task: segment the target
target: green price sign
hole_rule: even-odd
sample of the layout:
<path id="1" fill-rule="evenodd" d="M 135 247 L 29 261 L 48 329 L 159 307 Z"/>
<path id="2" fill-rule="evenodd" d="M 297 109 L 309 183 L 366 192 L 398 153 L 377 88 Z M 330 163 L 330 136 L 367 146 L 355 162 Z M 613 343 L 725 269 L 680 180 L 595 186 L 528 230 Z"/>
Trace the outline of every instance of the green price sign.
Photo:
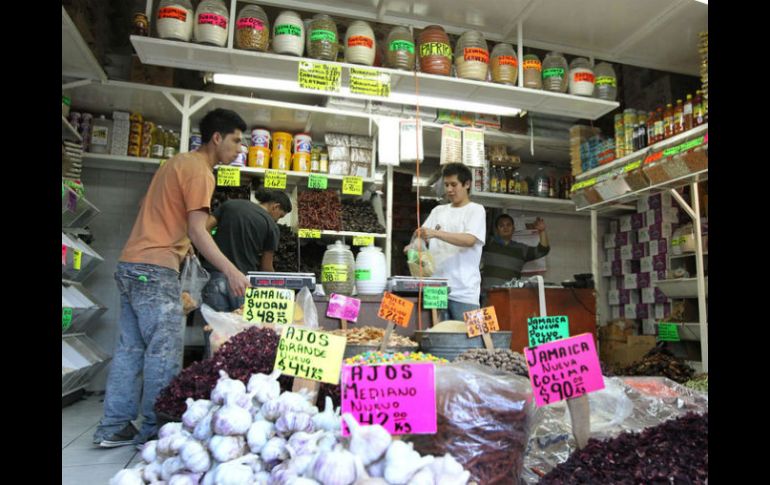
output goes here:
<path id="1" fill-rule="evenodd" d="M 371 279 L 371 270 L 365 269 L 357 269 L 355 272 L 355 276 L 357 281 L 370 281 Z"/>
<path id="2" fill-rule="evenodd" d="M 679 342 L 680 338 L 678 330 L 678 325 L 671 323 L 665 323 L 661 322 L 658 326 L 658 340 L 661 341 Z"/>
<path id="3" fill-rule="evenodd" d="M 423 287 L 423 309 L 448 309 L 448 287 Z"/>
<path id="4" fill-rule="evenodd" d="M 569 324 L 567 316 L 547 316 L 543 317 L 536 317 L 528 318 L 528 326 L 529 348 L 533 348 L 553 341 L 569 338 Z"/>
<path id="5" fill-rule="evenodd" d="M 311 189 L 315 189 L 326 190 L 328 187 L 328 177 L 324 175 L 310 174 L 308 181 L 307 187 Z"/>
<path id="6" fill-rule="evenodd" d="M 72 308 L 62 307 L 62 331 L 65 332 L 71 327 L 72 323 Z"/>

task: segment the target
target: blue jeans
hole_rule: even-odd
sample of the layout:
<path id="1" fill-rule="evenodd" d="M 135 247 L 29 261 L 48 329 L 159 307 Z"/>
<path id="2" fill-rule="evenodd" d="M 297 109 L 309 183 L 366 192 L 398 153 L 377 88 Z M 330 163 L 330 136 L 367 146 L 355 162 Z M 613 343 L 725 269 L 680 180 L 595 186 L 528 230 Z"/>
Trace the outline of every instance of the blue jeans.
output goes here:
<path id="1" fill-rule="evenodd" d="M 448 309 L 444 310 L 439 310 L 439 317 L 441 321 L 450 320 L 455 320 L 464 321 L 464 312 L 465 312 L 481 308 L 478 304 L 471 304 L 454 301 L 450 299 L 448 302 Z"/>
<path id="2" fill-rule="evenodd" d="M 202 302 L 206 304 L 216 311 L 221 312 L 231 312 L 243 306 L 244 301 L 244 297 L 236 297 L 232 294 L 226 277 L 223 273 L 216 271 L 211 271 L 209 280 L 202 291 Z"/>
<path id="3" fill-rule="evenodd" d="M 121 299 L 121 306 L 119 323 L 120 333 L 119 341 L 113 357 L 107 383 L 104 405 L 104 416 L 100 422 L 94 435 L 95 440 L 104 438 L 120 430 L 132 420 L 136 419 L 139 410 L 144 418 L 137 442 L 142 443 L 158 432 L 154 407 L 157 396 L 181 370 L 183 347 L 184 318 L 182 309 L 179 273 L 171 269 L 155 265 L 119 262 L 115 276 Z"/>

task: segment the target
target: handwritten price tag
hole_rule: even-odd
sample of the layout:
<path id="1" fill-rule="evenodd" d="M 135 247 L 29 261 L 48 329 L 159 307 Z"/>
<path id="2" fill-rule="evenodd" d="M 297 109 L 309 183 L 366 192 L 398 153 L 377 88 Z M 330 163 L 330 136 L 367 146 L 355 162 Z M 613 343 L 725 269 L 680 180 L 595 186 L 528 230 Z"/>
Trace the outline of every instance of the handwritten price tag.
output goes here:
<path id="1" fill-rule="evenodd" d="M 298 83 L 301 88 L 323 91 L 339 92 L 341 85 L 341 78 L 342 66 L 333 64 L 317 63 L 306 61 L 301 61 L 298 66 Z"/>
<path id="2" fill-rule="evenodd" d="M 283 172 L 272 170 L 267 170 L 266 173 L 265 184 L 265 188 L 272 189 L 286 189 L 287 181 L 287 174 Z"/>
<path id="3" fill-rule="evenodd" d="M 484 333 L 490 333 L 495 331 L 499 331 L 499 326 L 494 307 L 490 306 L 476 310 L 469 311 L 464 313 L 464 319 L 467 329 L 467 335 L 471 338 L 476 337 Z"/>
<path id="4" fill-rule="evenodd" d="M 363 181 L 362 177 L 352 176 L 347 176 L 343 178 L 343 182 L 342 193 L 348 195 L 362 195 L 363 191 Z"/>
<path id="5" fill-rule="evenodd" d="M 71 327 L 72 323 L 72 308 L 62 307 L 62 331 L 65 332 Z"/>
<path id="6" fill-rule="evenodd" d="M 321 231 L 317 229 L 299 229 L 298 233 L 298 237 L 301 238 L 307 238 L 320 239 L 321 237 Z"/>
<path id="7" fill-rule="evenodd" d="M 534 347 L 557 340 L 563 339 L 569 337 L 569 324 L 567 316 L 548 316 L 544 317 L 538 317 L 528 318 L 529 347 Z"/>
<path id="8" fill-rule="evenodd" d="M 344 282 L 348 281 L 348 273 L 346 265 L 332 264 L 327 264 L 322 266 L 322 282 Z"/>
<path id="9" fill-rule="evenodd" d="M 358 269 L 355 271 L 356 281 L 370 281 L 371 279 L 371 270 L 367 269 Z"/>
<path id="10" fill-rule="evenodd" d="M 324 175 L 311 174 L 308 179 L 308 183 L 307 187 L 311 189 L 317 189 L 326 190 L 328 187 L 328 177 Z"/>
<path id="11" fill-rule="evenodd" d="M 327 317 L 342 319 L 349 321 L 356 322 L 360 311 L 361 300 L 354 298 L 332 293 L 330 296 L 330 301 L 327 310 Z"/>
<path id="12" fill-rule="evenodd" d="M 378 312 L 378 317 L 385 320 L 393 322 L 402 327 L 408 327 L 413 310 L 414 304 L 389 292 L 385 292 Z"/>
<path id="13" fill-rule="evenodd" d="M 350 67 L 350 92 L 352 93 L 373 96 L 378 96 L 387 97 L 390 95 L 391 83 L 390 74 L 381 72 L 374 69 L 354 68 Z"/>
<path id="14" fill-rule="evenodd" d="M 423 309 L 448 309 L 448 287 L 423 287 Z"/>
<path id="15" fill-rule="evenodd" d="M 243 319 L 248 322 L 254 323 L 289 324 L 293 322 L 294 310 L 294 291 L 289 289 L 271 288 L 247 288 L 244 308 Z"/>
<path id="16" fill-rule="evenodd" d="M 73 257 L 73 265 L 74 269 L 79 271 L 81 269 L 82 255 L 82 251 L 78 250 L 74 250 Z"/>
<path id="17" fill-rule="evenodd" d="M 661 322 L 658 326 L 658 341 L 664 341 L 679 342 L 680 338 L 678 330 L 679 329 L 678 325 L 671 323 L 665 323 Z"/>
<path id="18" fill-rule="evenodd" d="M 435 385 L 435 369 L 433 363 L 414 363 L 397 365 L 351 366 L 345 365 L 342 370 L 342 386 L 341 399 L 342 413 L 350 413 L 360 425 L 368 425 L 381 424 L 391 435 L 410 434 L 436 434 L 437 428 Z M 349 436 L 349 429 L 343 423 L 343 436 Z"/>
<path id="19" fill-rule="evenodd" d="M 373 244 L 374 242 L 374 236 L 354 236 L 353 239 L 353 245 L 356 246 L 368 246 Z"/>
<path id="20" fill-rule="evenodd" d="M 241 182 L 241 176 L 239 167 L 219 167 L 217 170 L 217 186 L 232 186 L 239 187 Z"/>
<path id="21" fill-rule="evenodd" d="M 605 386 L 592 334 L 582 334 L 577 336 L 545 344 L 536 348 L 524 348 L 528 366 L 531 384 L 538 408 L 543 406 L 567 399 L 573 399 L 594 391 L 602 390 Z"/>
<path id="22" fill-rule="evenodd" d="M 283 374 L 328 383 L 334 385 L 339 384 L 340 371 L 347 341 L 346 337 L 333 335 L 323 332 L 306 329 L 299 327 L 285 326 L 279 341 L 274 368 L 279 370 Z"/>

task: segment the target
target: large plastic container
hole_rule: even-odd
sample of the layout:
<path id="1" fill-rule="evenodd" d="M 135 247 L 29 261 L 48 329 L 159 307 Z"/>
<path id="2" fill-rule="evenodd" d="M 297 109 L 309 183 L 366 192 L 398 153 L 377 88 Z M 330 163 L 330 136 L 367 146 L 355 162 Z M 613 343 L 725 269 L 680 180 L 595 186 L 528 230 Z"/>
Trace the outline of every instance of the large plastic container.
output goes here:
<path id="1" fill-rule="evenodd" d="M 403 70 L 413 71 L 415 66 L 415 46 L 413 37 L 411 32 L 406 27 L 397 26 L 392 29 L 387 38 L 385 48 L 385 60 L 386 67 Z"/>
<path id="2" fill-rule="evenodd" d="M 569 80 L 569 93 L 574 95 L 583 96 L 593 96 L 595 85 L 595 75 L 590 63 L 586 58 L 575 58 L 570 65 Z"/>
<path id="3" fill-rule="evenodd" d="M 489 52 L 485 38 L 479 31 L 467 31 L 461 36 L 457 42 L 456 49 L 454 54 L 457 77 L 467 79 L 482 81 L 486 80 L 489 66 Z"/>
<path id="4" fill-rule="evenodd" d="M 333 293 L 345 295 L 352 295 L 355 285 L 355 260 L 349 246 L 344 244 L 340 241 L 336 241 L 335 244 L 327 246 L 327 250 L 324 254 L 322 261 L 322 273 L 321 278 L 324 291 L 327 296 Z"/>
<path id="5" fill-rule="evenodd" d="M 308 34 L 310 38 L 308 57 L 315 59 L 330 61 L 336 61 L 339 47 L 338 31 L 336 24 L 330 16 L 323 14 L 316 14 L 311 22 Z"/>
<path id="6" fill-rule="evenodd" d="M 179 40 L 189 42 L 192 36 L 194 20 L 194 11 L 190 0 L 161 0 L 158 10 L 156 20 L 156 28 L 159 37 L 163 39 Z"/>
<path id="7" fill-rule="evenodd" d="M 265 52 L 268 47 L 270 24 L 267 15 L 261 7 L 257 5 L 250 4 L 244 6 L 239 13 L 236 23 L 235 48 Z"/>
<path id="8" fill-rule="evenodd" d="M 429 74 L 449 76 L 451 72 L 452 62 L 452 51 L 450 41 L 443 27 L 436 25 L 430 25 L 421 32 L 418 37 L 418 50 L 420 66 L 420 71 Z"/>
<path id="9" fill-rule="evenodd" d="M 525 88 L 536 89 L 542 89 L 543 85 L 542 80 L 542 64 L 538 56 L 533 54 L 524 55 L 523 64 L 523 85 Z"/>
<path id="10" fill-rule="evenodd" d="M 382 294 L 385 290 L 387 281 L 386 260 L 381 248 L 374 246 L 368 246 L 361 249 L 356 258 L 356 286 L 359 294 L 369 295 Z"/>
<path id="11" fill-rule="evenodd" d="M 542 64 L 542 71 L 543 89 L 547 91 L 565 93 L 567 92 L 568 84 L 568 74 L 569 68 L 565 57 L 561 54 L 557 52 L 549 52 L 546 56 Z"/>
<path id="12" fill-rule="evenodd" d="M 492 51 L 490 61 L 491 74 L 493 82 L 502 84 L 515 85 L 518 77 L 518 65 L 517 56 L 511 44 L 501 43 L 495 46 Z"/>
<path id="13" fill-rule="evenodd" d="M 194 35 L 197 43 L 207 44 L 216 46 L 223 47 L 227 44 L 228 36 L 229 11 L 222 0 L 202 0 L 198 6 L 195 17 Z"/>
<path id="14" fill-rule="evenodd" d="M 305 48 L 305 27 L 300 15 L 293 11 L 283 11 L 278 16 L 275 21 L 273 28 L 273 38 L 272 45 L 273 51 L 279 54 L 284 54 L 296 56 L 302 56 Z"/>
<path id="15" fill-rule="evenodd" d="M 594 71 L 595 77 L 595 83 L 594 96 L 599 99 L 610 101 L 615 101 L 617 96 L 617 78 L 614 70 L 611 64 L 604 62 L 597 65 Z"/>
<path id="16" fill-rule="evenodd" d="M 374 33 L 371 27 L 367 22 L 361 21 L 353 21 L 347 29 L 345 40 L 345 58 L 347 63 L 359 64 L 368 66 L 372 66 L 374 62 L 376 53 L 376 43 Z"/>

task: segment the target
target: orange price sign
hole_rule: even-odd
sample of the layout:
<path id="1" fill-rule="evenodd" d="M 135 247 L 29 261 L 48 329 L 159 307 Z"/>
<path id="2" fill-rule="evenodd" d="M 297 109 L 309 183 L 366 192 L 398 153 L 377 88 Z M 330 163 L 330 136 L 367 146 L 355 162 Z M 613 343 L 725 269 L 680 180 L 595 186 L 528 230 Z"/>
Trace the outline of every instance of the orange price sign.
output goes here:
<path id="1" fill-rule="evenodd" d="M 499 331 L 499 326 L 494 307 L 490 306 L 481 309 L 469 311 L 464 313 L 464 319 L 467 329 L 467 335 L 472 338 L 477 336 L 495 331 Z"/>
<path id="2" fill-rule="evenodd" d="M 402 327 L 408 327 L 411 316 L 413 311 L 414 303 L 387 292 L 385 292 L 378 313 L 378 317 L 388 321 L 391 321 Z"/>

